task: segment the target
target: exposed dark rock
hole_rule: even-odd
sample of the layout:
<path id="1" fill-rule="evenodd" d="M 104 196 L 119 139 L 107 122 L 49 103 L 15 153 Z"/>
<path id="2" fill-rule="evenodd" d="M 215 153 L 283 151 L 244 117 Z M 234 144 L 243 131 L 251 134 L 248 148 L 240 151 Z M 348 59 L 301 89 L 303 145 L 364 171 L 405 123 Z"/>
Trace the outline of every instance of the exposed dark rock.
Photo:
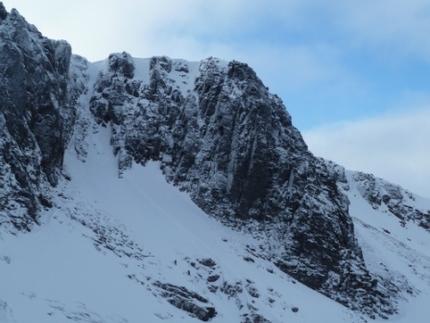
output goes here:
<path id="1" fill-rule="evenodd" d="M 246 289 L 248 293 L 251 297 L 258 298 L 260 297 L 260 295 L 258 291 L 255 286 L 253 286 L 250 284 L 249 283 L 246 287 Z"/>
<path id="2" fill-rule="evenodd" d="M 200 264 L 201 264 L 207 267 L 214 267 L 216 266 L 216 262 L 213 259 L 209 258 L 203 258 L 205 259 L 200 259 L 198 260 Z"/>
<path id="3" fill-rule="evenodd" d="M 44 185 L 56 185 L 62 165 L 65 147 L 68 135 L 63 131 L 62 109 L 66 109 L 68 73 L 71 51 L 70 45 L 63 41 L 53 41 L 45 38 L 14 9 L 9 15 L 1 4 L 0 9 L 0 19 L 4 19 L 0 25 L 0 132 L 0 182 L 9 188 L 1 191 L 5 194 L 0 196 L 0 215 L 3 223 L 8 223 L 19 230 L 24 229 L 29 230 L 33 223 L 37 223 L 37 216 L 40 205 L 44 200 L 39 200 L 38 196 Z"/>
<path id="4" fill-rule="evenodd" d="M 237 282 L 233 285 L 227 282 L 223 282 L 223 284 L 220 289 L 221 291 L 222 292 L 230 297 L 236 297 L 243 292 L 242 282 Z"/>
<path id="5" fill-rule="evenodd" d="M 3 4 L 3 2 L 0 2 L 0 21 L 6 19 L 6 18 L 8 14 L 8 13 Z"/>
<path id="6" fill-rule="evenodd" d="M 133 78 L 135 68 L 132 57 L 128 54 L 128 53 L 124 52 L 121 54 L 113 54 L 109 55 L 109 70 L 115 75 L 118 73 L 128 78 Z"/>
<path id="7" fill-rule="evenodd" d="M 210 275 L 212 276 L 208 276 L 207 281 L 212 283 L 213 282 L 217 281 L 220 277 L 219 275 Z"/>
<path id="8" fill-rule="evenodd" d="M 160 295 L 168 301 L 172 305 L 176 307 L 189 313 L 193 317 L 195 317 L 202 321 L 208 321 L 217 315 L 215 308 L 211 306 L 207 306 L 204 304 L 208 304 L 208 300 L 205 298 L 194 292 L 189 291 L 185 287 L 181 287 L 170 284 L 164 284 L 158 281 L 152 284 L 160 289 Z"/>
<path id="9" fill-rule="evenodd" d="M 40 194 L 39 196 L 39 200 L 42 206 L 49 208 L 52 208 L 53 206 L 52 202 L 47 199 L 47 198 Z"/>

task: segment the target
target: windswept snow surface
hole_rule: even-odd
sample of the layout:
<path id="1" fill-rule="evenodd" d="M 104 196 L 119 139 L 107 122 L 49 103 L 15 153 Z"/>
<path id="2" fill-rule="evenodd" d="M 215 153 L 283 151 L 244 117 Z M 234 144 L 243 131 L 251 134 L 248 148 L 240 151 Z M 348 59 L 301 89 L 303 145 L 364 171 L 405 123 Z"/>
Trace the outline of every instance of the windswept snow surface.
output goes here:
<path id="1" fill-rule="evenodd" d="M 163 322 L 200 322 L 196 318 L 168 303 L 154 282 L 167 283 L 183 287 L 207 299 L 208 303 L 202 305 L 214 307 L 217 313 L 211 322 L 240 322 L 245 318 L 240 315 L 254 311 L 272 322 L 363 322 L 360 317 L 333 301 L 296 282 L 263 259 L 244 260 L 249 255 L 245 247 L 254 243 L 248 234 L 231 230 L 205 214 L 192 203 L 188 196 L 166 182 L 156 163 L 149 163 L 144 167 L 136 164 L 119 180 L 116 159 L 109 144 L 110 129 L 95 127 L 87 138 L 89 150 L 85 163 L 77 158 L 74 150 L 67 151 L 65 158 L 66 171 L 71 177 L 70 181 L 64 180 L 56 191 L 55 206 L 44 213 L 42 225 L 27 234 L 1 236 L 0 259 L 0 322 L 32 323 L 37 322 Z M 220 290 L 227 284 L 240 287 L 241 292 L 229 294 Z M 210 292 L 207 277 L 212 275 L 220 277 L 210 284 L 218 288 Z M 200 264 L 209 257 L 215 263 L 209 266 Z"/>

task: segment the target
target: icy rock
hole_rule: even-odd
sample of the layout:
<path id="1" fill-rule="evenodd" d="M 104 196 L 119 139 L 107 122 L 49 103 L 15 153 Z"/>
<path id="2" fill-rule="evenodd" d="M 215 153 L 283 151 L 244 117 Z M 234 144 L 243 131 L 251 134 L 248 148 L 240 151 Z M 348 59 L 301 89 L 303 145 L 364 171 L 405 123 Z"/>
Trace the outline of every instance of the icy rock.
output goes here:
<path id="1" fill-rule="evenodd" d="M 2 109 L 0 113 L 1 135 L 0 165 L 3 170 L 2 179 L 12 184 L 5 193 L 0 193 L 1 216 L 16 229 L 29 229 L 33 223 L 37 221 L 37 213 L 41 206 L 38 198 L 40 189 L 45 185 L 56 185 L 62 165 L 67 134 L 63 130 L 62 109 L 66 109 L 68 73 L 71 51 L 70 45 L 63 41 L 57 42 L 44 37 L 15 10 L 6 16 L 3 5 L 1 7 L 1 15 L 4 19 L 0 25 L 0 84 L 0 105 Z"/>
<path id="2" fill-rule="evenodd" d="M 214 307 L 204 305 L 208 303 L 207 299 L 194 292 L 188 290 L 184 287 L 181 287 L 170 284 L 164 283 L 164 284 L 158 281 L 153 284 L 160 289 L 160 295 L 168 301 L 172 305 L 176 307 L 189 313 L 193 317 L 195 317 L 202 321 L 208 321 L 218 315 Z"/>
<path id="3" fill-rule="evenodd" d="M 113 54 L 109 55 L 109 70 L 114 73 L 119 73 L 123 75 L 128 78 L 133 78 L 134 74 L 135 67 L 133 62 L 133 58 L 128 53 L 124 52 L 121 54 Z"/>
<path id="4" fill-rule="evenodd" d="M 8 14 L 8 13 L 3 4 L 3 2 L 0 2 L 0 20 L 2 20 L 6 19 L 6 18 Z"/>
<path id="5" fill-rule="evenodd" d="M 353 222 L 348 213 L 349 201 L 338 186 L 347 187 L 344 168 L 315 157 L 310 153 L 300 133 L 292 124 L 291 118 L 282 102 L 276 95 L 272 95 L 249 66 L 235 61 L 226 63 L 214 58 L 203 60 L 195 77 L 193 90 L 172 95 L 176 86 L 174 61 L 166 57 L 153 57 L 149 64 L 149 82 L 132 91 L 126 89 L 131 80 L 112 71 L 99 77 L 95 87 L 96 91 L 91 99 L 91 110 L 100 123 L 110 122 L 112 129 L 112 144 L 119 159 L 120 174 L 132 164 L 123 162 L 126 156 L 143 165 L 149 160 L 159 161 L 168 181 L 188 192 L 195 203 L 207 213 L 220 219 L 229 225 L 249 227 L 255 236 L 264 231 L 263 237 L 270 236 L 276 247 L 263 255 L 272 260 L 280 269 L 306 285 L 350 307 L 367 312 L 393 313 L 393 309 L 387 299 L 391 296 L 380 294 L 372 284 L 373 277 L 366 268 L 360 247 L 354 235 Z M 356 290 L 366 290 L 374 302 L 365 301 Z M 250 226 L 253 220 L 265 227 L 254 231 Z"/>

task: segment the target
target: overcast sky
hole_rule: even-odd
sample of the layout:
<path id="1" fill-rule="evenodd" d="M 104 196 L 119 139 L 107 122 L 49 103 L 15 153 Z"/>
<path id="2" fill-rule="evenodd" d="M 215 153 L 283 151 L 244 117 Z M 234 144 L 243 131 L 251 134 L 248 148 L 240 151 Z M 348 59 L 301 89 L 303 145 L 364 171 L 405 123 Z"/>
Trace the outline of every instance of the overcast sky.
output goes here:
<path id="1" fill-rule="evenodd" d="M 7 0 L 3 3 L 9 11 L 13 6 L 46 36 L 56 39 L 66 39 L 72 46 L 74 52 L 93 61 L 105 59 L 111 52 L 127 51 L 134 57 L 147 57 L 160 55 L 197 61 L 213 55 L 228 60 L 234 59 L 248 63 L 271 90 L 282 98 L 295 124 L 303 134 L 310 148 L 315 154 L 335 161 L 350 169 L 366 171 L 399 184 L 426 197 L 430 197 L 430 132 L 430 2 L 426 0 L 367 0 L 355 1 L 333 0 L 180 0 L 160 0 L 152 1 L 130 0 Z"/>

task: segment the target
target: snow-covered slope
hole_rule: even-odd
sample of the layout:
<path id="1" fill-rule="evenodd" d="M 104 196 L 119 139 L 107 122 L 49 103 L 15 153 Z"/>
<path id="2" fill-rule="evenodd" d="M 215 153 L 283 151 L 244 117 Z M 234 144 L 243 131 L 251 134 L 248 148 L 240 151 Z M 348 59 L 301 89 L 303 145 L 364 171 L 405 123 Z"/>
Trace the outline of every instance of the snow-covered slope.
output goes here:
<path id="1" fill-rule="evenodd" d="M 348 172 L 348 181 L 350 188 L 347 192 L 350 202 L 350 213 L 354 220 L 355 228 L 355 233 L 363 251 L 365 261 L 369 270 L 377 275 L 385 276 L 399 288 L 405 290 L 404 299 L 399 302 L 399 316 L 391 318 L 397 322 L 426 322 L 430 314 L 429 308 L 430 296 L 430 240 L 428 227 L 424 228 L 423 223 L 428 223 L 429 215 L 422 217 L 422 212 L 430 208 L 430 200 L 416 195 L 393 184 L 373 176 L 355 172 Z M 409 212 L 403 212 L 404 218 L 399 218 L 395 208 L 387 207 L 390 203 L 387 197 L 379 206 L 369 202 L 368 197 L 363 188 L 363 176 L 376 184 L 372 189 L 390 195 L 388 188 L 395 190 L 397 198 L 397 209 L 407 207 L 410 213 L 415 213 L 418 218 L 406 219 Z"/>
<path id="2" fill-rule="evenodd" d="M 266 322 L 263 318 L 271 322 L 364 322 L 366 319 L 296 281 L 281 271 L 269 261 L 255 256 L 253 249 L 260 244 L 250 233 L 231 229 L 205 214 L 191 201 L 188 195 L 167 183 L 159 168 L 159 163 L 151 162 L 144 167 L 135 165 L 124 173 L 121 179 L 117 177 L 117 160 L 112 153 L 109 129 L 91 125 L 86 140 L 89 148 L 86 162 L 81 162 L 72 148 L 65 155 L 65 171 L 70 177 L 53 190 L 54 207 L 43 212 L 40 226 L 25 234 L 1 236 L 0 263 L 1 290 L 0 322 L 182 322 L 196 322 L 211 318 L 211 322 Z M 390 319 L 396 322 L 424 322 L 430 315 L 428 304 L 430 288 L 430 253 L 428 233 L 413 223 L 402 228 L 398 220 L 370 207 L 355 188 L 351 187 L 348 192 L 351 200 L 350 210 L 355 222 L 355 229 L 368 266 L 374 271 L 402 283 L 413 295 L 400 301 L 400 313 Z"/>
<path id="3" fill-rule="evenodd" d="M 113 53 L 104 61 L 93 63 L 71 53 L 68 43 L 48 40 L 14 10 L 7 13 L 0 2 L 0 69 L 2 73 L 0 94 L 0 322 L 118 322 L 197 321 L 261 323 L 293 321 L 302 322 L 362 322 L 372 318 L 402 322 L 421 321 L 428 316 L 429 268 L 430 201 L 372 175 L 345 171 L 341 166 L 312 156 L 280 99 L 271 93 L 247 64 L 210 58 L 197 63 L 163 57 L 136 60 L 126 53 Z"/>
<path id="4" fill-rule="evenodd" d="M 248 314 L 251 323 L 255 321 L 258 313 L 272 322 L 281 322 L 293 319 L 298 322 L 321 321 L 319 313 L 338 313 L 341 322 L 350 322 L 353 315 L 341 306 L 298 283 L 281 272 L 271 263 L 252 256 L 246 249 L 255 243 L 249 234 L 227 228 L 198 209 L 188 196 L 166 182 L 157 163 L 150 163 L 145 167 L 135 165 L 119 180 L 116 170 L 117 164 L 109 144 L 110 132 L 104 128 L 97 128 L 87 141 L 91 149 L 85 163 L 81 162 L 73 151 L 67 151 L 65 167 L 71 178 L 56 189 L 55 207 L 43 214 L 42 225 L 28 234 L 16 236 L 2 235 L 0 277 L 9 278 L 2 281 L 0 298 L 8 303 L 3 311 L 9 322 L 68 322 L 72 320 L 87 322 L 197 322 L 187 312 L 169 304 L 169 299 L 194 304 L 202 309 L 215 308 L 213 322 L 238 322 L 244 320 L 241 315 Z M 172 296 L 163 284 L 172 284 Z M 326 322 L 333 321 L 328 314 Z M 188 292 L 176 289 L 184 287 Z"/>

